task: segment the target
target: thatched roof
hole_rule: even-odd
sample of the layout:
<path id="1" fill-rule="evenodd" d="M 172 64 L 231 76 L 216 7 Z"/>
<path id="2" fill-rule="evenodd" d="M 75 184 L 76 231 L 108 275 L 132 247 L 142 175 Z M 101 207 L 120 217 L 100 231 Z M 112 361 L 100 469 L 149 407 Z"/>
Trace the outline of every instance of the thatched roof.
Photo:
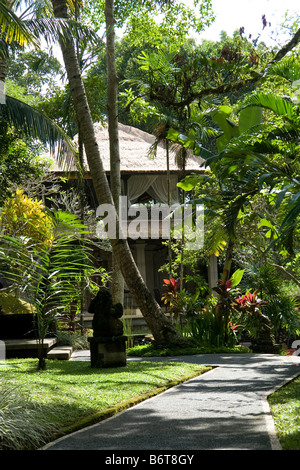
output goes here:
<path id="1" fill-rule="evenodd" d="M 155 142 L 155 137 L 150 134 L 131 126 L 124 125 L 119 122 L 119 143 L 121 166 L 121 172 L 132 173 L 140 173 L 167 172 L 166 151 L 162 144 L 158 145 L 155 155 L 150 151 Z M 94 126 L 101 157 L 105 171 L 110 172 L 109 139 L 107 124 L 96 123 Z M 204 167 L 201 167 L 203 160 L 199 157 L 190 154 L 185 167 L 186 171 L 191 172 L 204 172 Z M 178 172 L 179 168 L 176 162 L 176 152 L 170 151 L 170 172 Z M 56 167 L 55 171 L 61 171 L 60 167 Z"/>

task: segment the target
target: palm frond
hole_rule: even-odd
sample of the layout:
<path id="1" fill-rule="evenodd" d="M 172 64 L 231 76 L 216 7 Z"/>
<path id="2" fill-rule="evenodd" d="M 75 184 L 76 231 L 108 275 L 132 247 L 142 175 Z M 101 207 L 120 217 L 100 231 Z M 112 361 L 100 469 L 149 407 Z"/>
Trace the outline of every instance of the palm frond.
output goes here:
<path id="1" fill-rule="evenodd" d="M 26 44 L 33 44 L 37 45 L 37 39 L 28 28 L 24 22 L 8 7 L 4 1 L 0 1 L 0 33 L 1 39 L 4 39 L 7 44 L 12 44 L 10 43 L 15 42 L 22 46 Z"/>
<path id="2" fill-rule="evenodd" d="M 240 210 L 242 209 L 249 197 L 253 195 L 259 191 L 254 189 L 254 190 L 237 196 L 232 199 L 231 202 L 226 205 L 223 212 L 223 222 L 227 233 L 229 234 L 230 238 L 235 238 L 236 234 L 236 227 L 238 222 L 238 218 Z"/>
<path id="3" fill-rule="evenodd" d="M 267 75 L 270 76 L 281 77 L 289 81 L 289 82 L 293 82 L 300 79 L 300 67 L 299 62 L 292 57 L 287 57 L 279 62 L 272 64 L 268 70 Z"/>
<path id="4" fill-rule="evenodd" d="M 63 309 L 76 293 L 76 283 L 82 274 L 83 270 L 91 268 L 91 251 L 86 237 L 88 232 L 86 228 L 76 216 L 60 211 L 49 211 L 53 225 L 53 239 L 50 245 L 36 243 L 31 244 L 22 237 L 12 237 L 1 234 L 0 239 L 0 261 L 1 271 L 9 282 L 19 286 L 19 292 L 33 304 L 42 320 L 56 313 L 59 309 Z"/>
<path id="5" fill-rule="evenodd" d="M 50 120 L 47 116 L 28 105 L 12 97 L 6 96 L 6 104 L 0 104 L 0 119 L 8 119 L 9 123 L 17 129 L 27 137 L 37 139 L 49 146 L 51 153 L 56 156 L 59 165 L 67 169 L 69 169 L 72 165 L 77 164 L 77 153 L 73 143 L 69 137 L 57 124 Z M 68 151 L 65 151 L 67 147 Z"/>
<path id="6" fill-rule="evenodd" d="M 294 120 L 292 119 L 295 118 L 295 106 L 289 98 L 284 96 L 278 96 L 271 92 L 270 93 L 262 92 L 256 92 L 249 96 L 241 106 L 238 110 L 238 112 L 251 106 L 256 106 L 265 108 L 270 110 L 280 116 L 285 117 L 290 120 Z"/>
<path id="7" fill-rule="evenodd" d="M 89 27 L 71 19 L 52 18 L 46 17 L 48 18 L 35 18 L 24 21 L 28 30 L 37 37 L 41 36 L 46 40 L 47 44 L 53 44 L 60 40 L 68 40 L 76 38 L 80 41 L 89 41 L 89 43 L 98 44 L 100 39 L 96 32 Z"/>
<path id="8" fill-rule="evenodd" d="M 177 54 L 177 50 L 167 50 L 169 51 L 163 50 L 156 51 L 154 52 L 146 53 L 142 50 L 142 55 L 138 57 L 140 69 L 145 71 L 149 73 L 150 78 L 155 82 L 157 81 L 165 85 L 169 84 L 173 80 L 175 73 L 180 69 L 174 65 L 174 59 Z"/>

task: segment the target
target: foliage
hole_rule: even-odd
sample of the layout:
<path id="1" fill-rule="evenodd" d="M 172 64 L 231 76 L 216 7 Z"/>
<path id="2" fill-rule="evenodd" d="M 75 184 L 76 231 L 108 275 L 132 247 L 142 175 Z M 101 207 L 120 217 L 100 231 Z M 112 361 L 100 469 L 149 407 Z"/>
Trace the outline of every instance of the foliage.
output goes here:
<path id="1" fill-rule="evenodd" d="M 45 244 L 32 242 L 28 244 L 28 239 L 21 237 L 13 237 L 6 235 L 1 236 L 0 258 L 3 267 L 2 271 L 8 280 L 12 284 L 11 288 L 17 291 L 21 297 L 28 300 L 35 308 L 37 315 L 39 339 L 42 343 L 55 316 L 67 309 L 74 297 L 80 292 L 76 279 L 81 279 L 83 270 L 91 268 L 91 257 L 87 239 L 87 229 L 75 216 L 61 211 L 53 211 L 49 212 L 52 225 L 52 237 L 49 244 Z M 39 368 L 45 367 L 44 357 L 40 357 Z"/>
<path id="2" fill-rule="evenodd" d="M 232 347 L 224 346 L 219 346 L 221 347 L 210 345 L 206 346 L 196 345 L 192 340 L 190 346 L 182 347 L 178 348 L 170 346 L 171 347 L 159 347 L 154 344 L 138 346 L 132 347 L 127 350 L 127 355 L 135 357 L 156 357 L 177 356 L 181 356 L 199 354 L 221 353 L 238 354 L 248 353 L 251 351 L 249 349 L 243 346 L 237 345 Z"/>
<path id="3" fill-rule="evenodd" d="M 50 246 L 53 240 L 53 228 L 52 221 L 41 201 L 27 197 L 22 190 L 17 190 L 15 194 L 5 202 L 1 211 L 0 221 L 2 230 L 6 235 L 14 237 L 22 237 L 27 240 L 27 243 L 32 244 Z"/>
<path id="4" fill-rule="evenodd" d="M 0 104 L 0 122 L 8 123 L 16 129 L 19 133 L 19 134 L 28 139 L 37 139 L 44 144 L 49 146 L 52 153 L 56 155 L 58 161 L 63 167 L 67 168 L 71 161 L 76 163 L 76 154 L 74 145 L 68 135 L 57 124 L 35 108 L 15 98 L 6 95 L 6 100 L 5 104 Z M 63 155 L 61 151 L 66 144 L 70 152 Z"/>
<path id="5" fill-rule="evenodd" d="M 280 340 L 281 333 L 286 332 L 288 336 L 298 336 L 300 331 L 299 301 L 297 299 L 297 288 L 293 290 L 290 282 L 278 273 L 275 267 L 268 263 L 264 264 L 261 263 L 246 267 L 245 281 L 242 285 L 250 290 L 259 291 L 261 296 L 265 302 L 264 313 L 267 315 L 271 322 L 277 342 Z"/>
<path id="6" fill-rule="evenodd" d="M 20 88 L 24 90 L 26 95 L 33 97 L 39 102 L 45 93 L 49 96 L 57 87 L 57 76 L 63 72 L 59 60 L 41 50 L 32 50 L 28 51 L 16 52 L 9 58 L 7 66 L 7 78 Z M 6 93 L 11 96 L 13 96 L 8 91 L 6 85 Z M 18 95 L 14 97 L 19 99 Z"/>
<path id="7" fill-rule="evenodd" d="M 224 316 L 220 318 L 215 305 L 201 309 L 203 310 L 198 313 L 198 315 L 192 318 L 188 325 L 188 331 L 195 342 L 197 344 L 204 347 L 233 347 L 237 345 L 239 337 L 237 329 L 239 325 L 226 320 Z"/>
<path id="8" fill-rule="evenodd" d="M 1 24 L 1 30 L 0 34 L 1 40 L 1 58 L 7 56 L 7 47 L 4 47 L 3 41 L 7 45 L 14 43 L 22 47 L 26 44 L 37 44 L 36 39 L 30 31 L 27 26 L 12 10 L 10 5 L 3 1 L 0 6 Z"/>
<path id="9" fill-rule="evenodd" d="M 236 287 L 240 282 L 243 274 L 243 270 L 237 270 L 234 274 L 231 279 L 224 282 L 220 280 L 217 287 L 213 289 L 218 293 L 218 298 L 208 298 L 207 294 L 203 297 L 203 293 L 201 287 L 197 288 L 194 294 L 190 293 L 184 289 L 178 291 L 180 280 L 170 279 L 164 279 L 166 289 L 162 298 L 168 307 L 178 329 L 187 337 L 191 338 L 198 346 L 207 347 L 232 347 L 237 344 L 238 338 L 238 332 L 237 327 L 236 320 L 239 316 L 237 309 L 236 295 L 238 291 Z"/>
<path id="10" fill-rule="evenodd" d="M 5 67 L 7 59 L 10 57 L 11 52 L 26 45 L 37 47 L 39 43 L 39 39 L 43 37 L 47 44 L 51 44 L 51 41 L 77 33 L 77 37 L 87 33 L 77 24 L 75 25 L 64 20 L 59 20 L 53 21 L 49 16 L 49 3 L 41 5 L 40 3 L 33 2 L 18 16 L 14 10 L 17 5 L 13 2 L 9 4 L 2 2 L 0 6 L 0 21 L 1 25 L 0 36 L 0 51 L 2 75 L 2 81 L 5 77 Z M 25 136 L 38 139 L 49 146 L 51 151 L 56 154 L 60 160 L 62 147 L 67 144 L 70 151 L 69 160 L 76 160 L 74 147 L 68 135 L 45 115 L 29 105 L 10 96 L 6 96 L 5 102 L 0 104 L 0 122 L 7 122 L 11 125 L 17 128 L 20 133 Z M 90 30 L 89 35 L 91 42 L 95 37 Z M 59 161 L 64 164 L 65 157 Z"/>
<path id="11" fill-rule="evenodd" d="M 174 280 L 176 279 L 172 278 L 170 279 L 164 279 L 164 283 L 163 285 L 165 288 L 164 292 L 161 299 L 162 300 L 164 301 L 164 304 L 169 304 L 169 308 L 170 310 L 173 314 L 177 311 L 178 307 L 178 289 L 181 283 L 180 279 Z"/>
<path id="12" fill-rule="evenodd" d="M 285 302 L 275 301 L 276 295 L 270 297 L 270 303 L 259 297 L 259 290 L 248 290 L 242 296 L 238 287 L 244 274 L 244 270 L 238 269 L 233 274 L 230 280 L 225 281 L 219 280 L 217 286 L 213 289 L 218 297 L 210 298 L 199 298 L 199 291 L 193 295 L 184 291 L 177 293 L 173 286 L 170 290 L 170 294 L 172 301 L 171 312 L 175 313 L 176 325 L 183 334 L 200 347 L 232 347 L 238 343 L 242 332 L 247 332 L 254 337 L 258 336 L 260 325 L 260 316 L 266 314 L 270 319 L 275 334 L 279 329 L 278 322 L 280 318 L 280 329 L 284 326 L 291 332 L 296 332 L 295 325 L 299 325 L 296 319 L 297 306 L 292 300 Z M 276 313 L 276 309 L 280 308 L 280 313 Z"/>
<path id="13" fill-rule="evenodd" d="M 21 184 L 31 178 L 38 178 L 46 172 L 48 167 L 48 161 L 43 161 L 39 158 L 40 146 L 20 138 L 16 130 L 7 126 L 7 123 L 0 123 L 0 183 L 1 187 L 0 202 L 1 208 L 6 198 L 7 198 L 12 196 L 13 188 Z"/>
<path id="14" fill-rule="evenodd" d="M 147 96 L 150 104 L 155 104 L 162 108 L 166 108 L 180 116 L 182 122 L 186 128 L 190 117 L 189 111 L 192 106 L 198 103 L 200 108 L 206 103 L 213 104 L 225 102 L 227 97 L 231 100 L 239 98 L 239 88 L 247 89 L 247 81 L 250 85 L 256 82 L 261 75 L 257 72 L 258 68 L 264 68 L 266 58 L 263 52 L 256 49 L 254 45 L 237 32 L 229 45 L 227 38 L 220 40 L 218 51 L 204 44 L 191 47 L 187 40 L 180 45 L 173 41 L 166 43 L 162 41 L 158 48 L 149 52 L 145 50 L 141 64 L 145 72 L 144 78 L 139 80 L 138 95 Z M 237 90 L 233 97 L 232 89 L 236 86 Z M 162 63 L 164 67 L 160 68 Z"/>
<path id="15" fill-rule="evenodd" d="M 177 0 L 169 1 L 129 1 L 119 0 L 115 2 L 115 10 L 114 14 L 117 28 L 121 28 L 125 29 L 126 40 L 136 44 L 146 39 L 150 43 L 158 45 L 166 38 L 173 42 L 178 42 L 187 36 L 191 30 L 197 31 L 201 31 L 205 25 L 209 25 L 213 19 L 210 0 L 200 1 L 196 0 L 194 9 Z M 99 30 L 104 22 L 104 8 L 105 4 L 104 0 L 98 0 L 90 4 L 85 9 L 85 20 L 89 22 Z"/>
<path id="16" fill-rule="evenodd" d="M 164 289 L 161 300 L 163 300 L 166 307 L 167 311 L 180 329 L 184 325 L 185 325 L 188 319 L 192 317 L 205 305 L 208 295 L 208 291 L 206 283 L 202 277 L 198 275 L 192 276 L 187 275 L 184 280 L 185 280 L 188 286 L 192 280 L 194 285 L 192 289 L 182 288 L 182 280 L 173 278 L 169 279 L 164 279 L 164 283 L 163 285 Z"/>
<path id="17" fill-rule="evenodd" d="M 261 307 L 266 305 L 266 302 L 258 297 L 259 292 L 258 291 L 254 291 L 253 293 L 249 292 L 245 294 L 241 297 L 237 298 L 236 301 L 239 305 L 239 309 L 242 311 L 246 311 L 252 315 L 253 315 L 259 311 L 260 311 Z"/>
<path id="18" fill-rule="evenodd" d="M 191 175 L 178 185 L 186 191 L 194 190 L 196 200 L 205 204 L 206 230 L 205 248 L 218 255 L 222 252 L 223 244 L 231 240 L 235 247 L 235 255 L 238 265 L 245 263 L 245 257 L 251 254 L 253 261 L 259 256 L 265 262 L 276 263 L 280 262 L 287 266 L 295 266 L 292 260 L 297 254 L 299 243 L 298 225 L 299 213 L 299 158 L 299 124 L 298 119 L 299 105 L 286 94 L 296 91 L 288 86 L 285 96 L 280 96 L 273 91 L 265 90 L 252 92 L 238 105 L 235 115 L 233 108 L 226 104 L 213 109 L 210 115 L 222 131 L 216 139 L 216 149 L 209 150 L 194 139 L 189 141 L 189 145 L 204 159 L 211 172 L 204 176 Z M 292 56 L 270 67 L 266 75 L 273 78 L 279 72 L 288 82 L 298 77 L 299 71 L 297 59 Z M 277 307 L 286 312 L 290 310 L 290 323 L 293 309 L 289 301 L 281 303 L 281 307 L 273 305 L 273 325 L 277 330 L 282 322 L 275 321 Z M 249 232 L 254 233 L 249 241 Z"/>
<path id="19" fill-rule="evenodd" d="M 238 291 L 235 287 L 232 281 L 232 279 L 229 279 L 225 281 L 221 280 L 218 280 L 218 285 L 212 289 L 218 294 L 217 308 L 218 306 L 222 312 L 226 311 L 230 312 L 231 310 L 235 308 L 235 301 Z"/>

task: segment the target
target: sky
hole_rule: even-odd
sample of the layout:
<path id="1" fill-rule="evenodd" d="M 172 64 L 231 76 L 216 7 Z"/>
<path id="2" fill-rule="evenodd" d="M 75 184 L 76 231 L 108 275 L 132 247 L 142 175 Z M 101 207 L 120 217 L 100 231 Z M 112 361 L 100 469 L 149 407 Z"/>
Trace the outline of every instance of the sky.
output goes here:
<path id="1" fill-rule="evenodd" d="M 247 37 L 251 33 L 253 38 L 260 34 L 260 40 L 264 40 L 268 46 L 272 44 L 270 37 L 272 32 L 273 38 L 279 30 L 278 26 L 281 24 L 284 19 L 287 9 L 295 21 L 300 15 L 300 0 L 212 0 L 212 5 L 216 18 L 214 24 L 205 30 L 198 38 L 203 39 L 218 40 L 220 32 L 224 29 L 230 36 L 237 29 L 243 26 Z M 265 15 L 267 22 L 272 24 L 263 30 L 262 21 L 262 15 Z M 194 3 L 191 0 L 184 0 L 188 4 Z"/>

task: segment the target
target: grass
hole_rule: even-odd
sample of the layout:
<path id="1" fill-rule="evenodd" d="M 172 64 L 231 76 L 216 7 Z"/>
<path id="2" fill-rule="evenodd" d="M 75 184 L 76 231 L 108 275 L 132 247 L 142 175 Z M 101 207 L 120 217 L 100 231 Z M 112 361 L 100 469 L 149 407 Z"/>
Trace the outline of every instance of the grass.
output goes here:
<path id="1" fill-rule="evenodd" d="M 10 359 L 1 365 L 0 388 L 16 390 L 23 397 L 28 397 L 28 408 L 36 407 L 37 418 L 41 417 L 49 424 L 40 442 L 45 443 L 53 440 L 58 437 L 100 421 L 145 399 L 155 395 L 173 386 L 210 369 L 196 364 L 140 362 L 128 361 L 125 367 L 112 369 L 92 369 L 89 361 L 66 361 L 52 360 L 47 361 L 47 369 L 43 371 L 37 371 L 37 359 Z M 32 443 L 22 442 L 23 449 L 32 448 Z M 1 416 L 1 397 L 0 399 L 0 418 L 5 424 L 5 414 Z"/>
<path id="2" fill-rule="evenodd" d="M 160 362 L 128 361 L 126 367 L 111 369 L 91 369 L 89 361 L 63 361 L 55 360 L 47 361 L 47 370 L 37 372 L 37 359 L 12 359 L 0 364 L 0 450 L 16 448 L 21 449 L 33 449 L 64 435 L 100 421 L 190 378 L 205 372 L 211 368 L 195 364 Z M 278 436 L 284 450 L 300 450 L 300 376 L 268 397 Z M 250 352 L 245 348 L 238 347 L 225 350 L 194 348 L 176 350 L 163 348 L 155 349 L 153 345 L 144 345 L 129 349 L 127 355 L 148 357 L 154 356 L 181 355 L 224 352 L 233 353 Z M 8 407 L 4 399 L 6 395 L 11 400 Z M 8 432 L 11 419 L 13 433 Z M 4 440 L 3 422 L 7 428 Z M 16 434 L 16 422 L 20 432 Z"/>
<path id="3" fill-rule="evenodd" d="M 277 391 L 268 398 L 269 404 L 271 408 L 276 429 L 281 445 L 284 450 L 300 450 L 300 377 L 298 377 Z"/>

